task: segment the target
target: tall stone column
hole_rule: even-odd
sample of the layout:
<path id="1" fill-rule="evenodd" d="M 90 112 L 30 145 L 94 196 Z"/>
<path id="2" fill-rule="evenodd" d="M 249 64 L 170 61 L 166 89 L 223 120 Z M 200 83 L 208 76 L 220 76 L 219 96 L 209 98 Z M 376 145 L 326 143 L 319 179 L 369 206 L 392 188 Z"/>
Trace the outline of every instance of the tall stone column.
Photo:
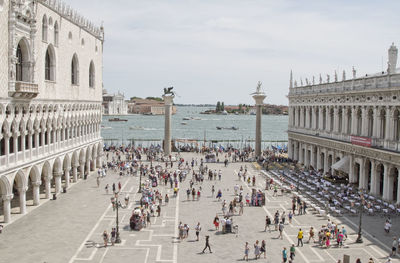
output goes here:
<path id="1" fill-rule="evenodd" d="M 20 214 L 26 214 L 26 188 L 24 187 L 20 187 L 22 188 L 18 188 L 19 198 Z"/>
<path id="2" fill-rule="evenodd" d="M 319 146 L 315 146 L 317 147 L 317 160 L 316 169 L 318 170 L 322 169 L 321 160 L 321 150 Z"/>
<path id="3" fill-rule="evenodd" d="M 293 160 L 298 161 L 299 159 L 299 150 L 298 143 L 296 140 L 294 143 L 294 153 L 293 157 L 294 155 L 293 159 L 294 158 Z"/>
<path id="4" fill-rule="evenodd" d="M 325 174 L 329 171 L 328 160 L 328 151 L 325 151 L 324 156 L 324 174 Z"/>
<path id="5" fill-rule="evenodd" d="M 378 175 L 376 173 L 376 168 L 375 161 L 373 160 L 371 160 L 371 184 L 370 193 L 373 195 L 377 195 L 378 191 Z"/>
<path id="6" fill-rule="evenodd" d="M 3 206 L 4 222 L 7 223 L 11 222 L 11 199 L 13 198 L 13 194 L 9 195 L 3 195 L 2 198 L 3 202 Z"/>
<path id="7" fill-rule="evenodd" d="M 172 110 L 173 100 L 175 96 L 172 94 L 165 94 L 163 95 L 165 110 L 165 118 L 164 137 L 164 155 L 168 157 L 171 153 L 171 118 Z"/>
<path id="8" fill-rule="evenodd" d="M 261 82 L 258 83 L 257 91 L 251 95 L 254 95 L 252 96 L 255 101 L 256 113 L 256 124 L 255 145 L 255 155 L 257 159 L 261 156 L 261 152 L 262 128 L 262 121 L 261 123 L 262 117 L 262 109 L 264 102 L 263 102 L 266 97 L 265 93 L 260 90 L 261 86 Z"/>
<path id="9" fill-rule="evenodd" d="M 40 204 L 40 189 L 41 181 L 37 181 L 39 182 L 32 182 L 33 199 L 33 205 L 36 206 Z"/>

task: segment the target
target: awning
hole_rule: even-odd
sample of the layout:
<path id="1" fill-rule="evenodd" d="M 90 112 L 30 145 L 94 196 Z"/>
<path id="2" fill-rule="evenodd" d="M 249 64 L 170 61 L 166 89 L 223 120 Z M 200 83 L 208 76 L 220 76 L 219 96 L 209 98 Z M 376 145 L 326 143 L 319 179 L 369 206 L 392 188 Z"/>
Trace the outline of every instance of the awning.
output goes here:
<path id="1" fill-rule="evenodd" d="M 350 160 L 349 156 L 345 156 L 340 160 L 332 165 L 331 168 L 335 170 L 341 171 L 345 173 L 349 174 L 350 166 Z"/>

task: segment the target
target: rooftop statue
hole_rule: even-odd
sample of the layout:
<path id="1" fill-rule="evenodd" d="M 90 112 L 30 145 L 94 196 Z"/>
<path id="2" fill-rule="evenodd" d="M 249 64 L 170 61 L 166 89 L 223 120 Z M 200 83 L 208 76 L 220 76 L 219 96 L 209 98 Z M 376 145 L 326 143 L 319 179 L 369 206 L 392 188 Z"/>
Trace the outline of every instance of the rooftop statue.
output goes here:
<path id="1" fill-rule="evenodd" d="M 335 71 L 334 75 L 335 81 L 336 83 L 338 80 L 338 76 L 336 70 Z"/>
<path id="2" fill-rule="evenodd" d="M 258 81 L 256 89 L 256 93 L 261 93 L 261 89 L 262 83 L 261 81 Z"/>
<path id="3" fill-rule="evenodd" d="M 327 74 L 327 83 L 330 83 L 330 76 L 331 75 Z"/>
<path id="4" fill-rule="evenodd" d="M 354 67 L 354 65 L 352 68 L 353 78 L 356 78 L 356 71 Z"/>
<path id="5" fill-rule="evenodd" d="M 343 70 L 343 74 L 342 79 L 344 82 L 346 79 L 346 75 L 345 70 Z"/>
<path id="6" fill-rule="evenodd" d="M 172 91 L 173 87 L 167 87 L 169 88 L 164 88 L 164 95 L 172 94 L 170 95 L 174 96 L 175 94 L 176 93 Z"/>
<path id="7" fill-rule="evenodd" d="M 313 76 L 312 80 L 312 84 L 315 85 L 315 76 Z"/>
<path id="8" fill-rule="evenodd" d="M 319 84 L 322 84 L 322 77 L 320 73 L 319 78 Z"/>

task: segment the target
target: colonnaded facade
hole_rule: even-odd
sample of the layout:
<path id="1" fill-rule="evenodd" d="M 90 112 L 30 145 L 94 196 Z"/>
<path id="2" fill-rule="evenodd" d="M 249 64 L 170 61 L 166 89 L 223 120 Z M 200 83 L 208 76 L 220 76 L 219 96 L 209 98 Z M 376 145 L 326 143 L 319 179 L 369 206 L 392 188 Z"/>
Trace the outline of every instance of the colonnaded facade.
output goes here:
<path id="1" fill-rule="evenodd" d="M 72 182 L 76 182 L 101 165 L 102 145 L 100 134 L 102 91 L 102 57 L 104 34 L 103 28 L 95 26 L 69 7 L 59 1 L 49 0 L 10 0 L 0 2 L 0 123 L 2 130 L 0 136 L 0 192 L 2 199 L 0 221 L 10 222 L 12 213 L 26 213 L 26 206 L 37 206 L 41 201 L 61 192 L 63 188 L 67 189 Z"/>
<path id="2" fill-rule="evenodd" d="M 398 49 L 393 44 L 389 50 L 388 70 L 376 74 L 357 77 L 354 67 L 351 79 L 347 79 L 344 71 L 340 82 L 336 72 L 332 81 L 328 75 L 326 81 L 319 77 L 319 84 L 315 84 L 315 79 L 309 80 L 303 85 L 297 86 L 291 75 L 289 96 L 289 126 L 288 130 L 289 148 L 289 158 L 312 168 L 323 171 L 323 173 L 339 173 L 348 177 L 350 183 L 356 184 L 358 188 L 389 201 L 400 203 L 400 186 L 399 182 L 400 156 L 400 70 L 396 69 Z"/>

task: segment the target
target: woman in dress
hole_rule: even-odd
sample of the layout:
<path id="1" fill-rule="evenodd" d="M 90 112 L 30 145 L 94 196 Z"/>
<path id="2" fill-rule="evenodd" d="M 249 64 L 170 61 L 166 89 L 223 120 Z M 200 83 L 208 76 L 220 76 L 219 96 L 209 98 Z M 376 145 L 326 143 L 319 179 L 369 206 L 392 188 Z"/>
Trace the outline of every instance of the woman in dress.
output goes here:
<path id="1" fill-rule="evenodd" d="M 249 261 L 248 260 L 248 256 L 250 248 L 249 247 L 248 242 L 245 243 L 244 255 L 243 260 Z"/>
<path id="2" fill-rule="evenodd" d="M 214 219 L 213 223 L 215 226 L 215 230 L 219 230 L 219 218 L 217 214 L 216 217 Z"/>
<path id="3" fill-rule="evenodd" d="M 260 249 L 259 242 L 257 239 L 256 242 L 254 245 L 254 249 L 255 259 L 258 259 L 260 256 Z"/>

